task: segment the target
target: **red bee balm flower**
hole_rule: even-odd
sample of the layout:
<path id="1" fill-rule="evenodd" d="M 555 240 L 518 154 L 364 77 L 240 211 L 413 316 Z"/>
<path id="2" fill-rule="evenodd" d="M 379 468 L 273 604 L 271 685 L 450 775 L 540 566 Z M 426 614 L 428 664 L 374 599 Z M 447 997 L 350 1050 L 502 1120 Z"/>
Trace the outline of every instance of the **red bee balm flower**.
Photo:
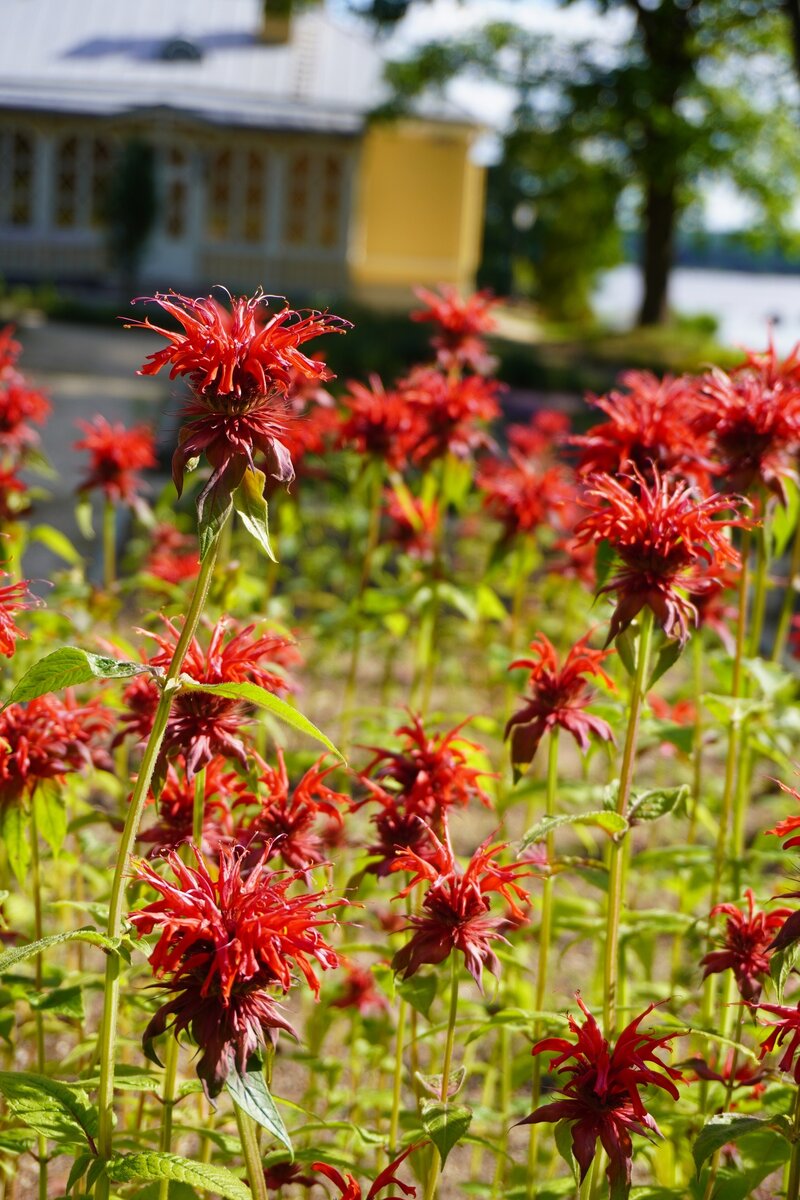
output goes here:
<path id="1" fill-rule="evenodd" d="M 789 909 L 777 909 L 768 914 L 755 908 L 754 894 L 750 888 L 745 890 L 748 907 L 746 914 L 732 903 L 718 904 L 711 911 L 710 916 L 727 915 L 725 942 L 721 949 L 709 952 L 701 961 L 704 968 L 704 978 L 711 974 L 731 969 L 734 973 L 740 994 L 745 1001 L 754 1001 L 759 998 L 762 985 L 761 978 L 769 972 L 770 947 L 776 930 L 780 928 L 790 913 Z"/>
<path id="2" fill-rule="evenodd" d="M 355 449 L 358 453 L 383 460 L 391 468 L 401 470 L 406 466 L 411 452 L 425 432 L 425 420 L 406 400 L 401 392 L 394 390 L 386 391 L 379 376 L 372 373 L 369 377 L 369 386 L 353 381 L 348 382 L 348 391 L 342 399 L 343 411 L 341 418 L 338 441 L 340 446 Z"/>
<path id="3" fill-rule="evenodd" d="M 609 641 L 626 629 L 642 609 L 649 606 L 666 635 L 684 643 L 688 635 L 688 622 L 697 623 L 697 610 L 686 592 L 702 591 L 703 567 L 726 562 L 738 566 L 740 559 L 727 537 L 727 528 L 748 524 L 737 516 L 715 521 L 720 512 L 736 513 L 740 498 L 726 495 L 698 498 L 693 488 L 684 482 L 670 482 L 655 471 L 652 484 L 636 473 L 637 494 L 630 492 L 619 480 L 603 474 L 590 476 L 588 498 L 583 504 L 592 510 L 575 528 L 578 542 L 607 540 L 621 561 L 621 567 L 599 593 L 616 593 L 617 603 L 611 622 Z"/>
<path id="4" fill-rule="evenodd" d="M 154 432 L 145 424 L 127 430 L 121 422 L 109 423 L 102 415 L 97 415 L 90 422 L 80 421 L 76 424 L 84 431 L 85 436 L 74 444 L 75 449 L 88 451 L 90 458 L 90 472 L 76 490 L 82 493 L 99 488 L 107 499 L 135 506 L 142 483 L 137 471 L 154 467 L 156 463 Z"/>
<path id="5" fill-rule="evenodd" d="M 767 1022 L 773 1029 L 761 1044 L 759 1056 L 762 1060 L 769 1052 L 789 1041 L 778 1063 L 779 1068 L 783 1071 L 792 1073 L 796 1082 L 800 1087 L 800 1057 L 796 1057 L 800 1048 L 800 1003 L 796 1008 L 774 1004 L 759 1003 L 751 1006 L 757 1012 L 764 1012 L 779 1018 L 775 1021 Z"/>
<path id="6" fill-rule="evenodd" d="M 492 368 L 495 362 L 487 355 L 485 342 L 479 335 L 496 329 L 496 322 L 490 311 L 497 303 L 490 291 L 484 290 L 462 298 L 453 285 L 441 285 L 437 293 L 421 287 L 415 289 L 415 294 L 427 307 L 410 312 L 410 319 L 417 322 L 432 322 L 438 329 L 431 341 L 439 362 L 444 368 L 467 366 L 476 371 L 483 372 Z"/>
<path id="7" fill-rule="evenodd" d="M 17 802 L 26 794 L 31 795 L 40 781 L 51 779 L 59 780 L 66 774 L 84 769 L 90 765 L 110 770 L 113 766 L 103 744 L 104 736 L 114 724 L 112 714 L 97 697 L 84 706 L 77 705 L 68 691 L 61 700 L 49 693 L 36 698 L 25 704 L 11 704 L 0 713 L 0 804 Z"/>
<path id="8" fill-rule="evenodd" d="M 331 911 L 345 901 L 321 902 L 322 892 L 288 895 L 302 873 L 273 872 L 266 866 L 266 853 L 244 880 L 242 873 L 242 850 L 222 847 L 218 876 L 213 878 L 203 857 L 195 850 L 196 868 L 185 865 L 174 853 L 166 857 L 178 885 L 168 882 L 143 861 L 138 864 L 137 878 L 157 891 L 162 898 L 129 916 L 139 935 L 161 932 L 149 962 L 164 988 L 176 995 L 153 1016 L 142 1038 L 146 1055 L 156 1061 L 152 1041 L 170 1027 L 177 1034 L 188 1028 L 201 1051 L 197 1072 L 209 1094 L 217 1096 L 231 1070 L 244 1071 L 248 1058 L 269 1040 L 275 1041 L 279 1029 L 294 1033 L 266 988 L 288 992 L 292 983 L 292 966 L 297 967 L 317 998 L 320 990 L 313 964 L 327 970 L 338 966 L 338 957 L 319 931 L 336 921 Z"/>
<path id="9" fill-rule="evenodd" d="M 426 466 L 449 453 L 463 459 L 468 458 L 475 449 L 493 445 L 482 423 L 495 420 L 501 415 L 497 395 L 501 385 L 478 376 L 454 377 L 434 368 L 416 368 L 400 385 L 399 389 L 405 401 L 411 405 L 420 423 L 420 433 L 411 453 L 411 459 L 417 465 Z"/>
<path id="10" fill-rule="evenodd" d="M 515 660 L 508 669 L 526 668 L 530 670 L 529 686 L 531 693 L 524 707 L 509 719 L 505 731 L 505 738 L 511 737 L 511 756 L 514 767 L 526 767 L 533 759 L 543 735 L 559 727 L 570 733 L 584 753 L 588 748 L 590 734 L 604 741 L 613 741 L 613 733 L 607 722 L 586 712 L 591 696 L 586 677 L 595 676 L 613 690 L 614 684 L 600 664 L 612 651 L 590 649 L 586 644 L 590 634 L 579 640 L 569 651 L 563 666 L 559 669 L 555 650 L 547 637 L 539 633 L 529 647 L 537 658 Z"/>
<path id="11" fill-rule="evenodd" d="M 610 1200 L 625 1200 L 631 1183 L 632 1133 L 661 1135 L 656 1122 L 646 1110 L 639 1091 L 648 1084 L 660 1088 L 677 1100 L 679 1094 L 676 1084 L 686 1082 L 680 1072 L 664 1063 L 656 1051 L 668 1046 L 675 1034 L 654 1038 L 639 1031 L 639 1025 L 655 1006 L 651 1005 L 621 1031 L 613 1048 L 603 1035 L 596 1021 L 578 995 L 577 1002 L 586 1018 L 581 1026 L 570 1014 L 569 1027 L 575 1042 L 559 1037 L 546 1038 L 534 1047 L 532 1053 L 556 1052 L 550 1067 L 555 1070 L 563 1069 L 569 1080 L 560 1088 L 563 1098 L 540 1107 L 519 1124 L 566 1121 L 571 1122 L 572 1148 L 583 1181 L 594 1159 L 598 1139 L 608 1157 L 607 1177 L 610 1185 Z"/>
<path id="12" fill-rule="evenodd" d="M 343 1176 L 336 1168 L 321 1162 L 312 1162 L 312 1169 L 322 1174 L 334 1184 L 339 1191 L 341 1200 L 376 1200 L 380 1192 L 389 1186 L 398 1187 L 404 1196 L 393 1195 L 382 1198 L 382 1200 L 401 1200 L 408 1197 L 416 1197 L 417 1188 L 413 1185 L 403 1184 L 396 1176 L 396 1172 L 405 1159 L 418 1147 L 419 1142 L 408 1147 L 379 1173 L 364 1197 L 362 1187 L 350 1172 Z"/>
<path id="13" fill-rule="evenodd" d="M 411 939 L 394 957 L 391 967 L 405 978 L 412 976 L 422 965 L 442 963 L 456 949 L 463 954 L 466 967 L 481 990 L 483 967 L 496 976 L 499 972 L 499 962 L 491 947 L 491 941 L 507 941 L 498 930 L 506 924 L 503 917 L 490 916 L 489 893 L 499 893 L 507 903 L 510 917 L 521 922 L 526 915 L 515 900 L 527 900 L 527 894 L 516 880 L 533 873 L 532 867 L 524 861 L 502 867 L 493 860 L 506 844 L 489 845 L 488 839 L 477 849 L 463 872 L 455 861 L 449 842 L 442 842 L 430 831 L 435 851 L 427 860 L 409 850 L 398 854 L 391 866 L 392 871 L 407 870 L 415 873 L 410 883 L 399 895 L 406 896 L 416 884 L 424 880 L 430 885 L 422 902 L 422 915 L 410 917 L 406 928 L 414 931 Z"/>
<path id="14" fill-rule="evenodd" d="M 25 580 L 0 588 L 0 653 L 8 657 L 13 657 L 18 637 L 25 640 L 27 636 L 16 625 L 13 618 L 16 613 L 30 608 L 38 602 L 28 590 L 29 581 Z M 0 578 L 8 576 L 4 573 L 0 572 Z"/>
<path id="15" fill-rule="evenodd" d="M 333 377 L 325 364 L 304 354 L 300 347 L 320 334 L 345 332 L 351 325 L 336 316 L 314 311 L 302 315 L 286 306 L 273 315 L 263 313 L 263 306 L 271 299 L 259 291 L 254 296 L 232 299 L 230 312 L 211 297 L 190 298 L 173 292 L 146 298 L 157 303 L 180 325 L 180 331 L 156 327 L 148 319 L 130 323 L 160 333 L 170 345 L 150 355 L 139 373 L 151 375 L 169 365 L 171 378 L 186 376 L 196 397 L 185 407 L 185 421 L 173 459 L 173 480 L 180 495 L 184 471 L 191 460 L 204 454 L 214 470 L 203 496 L 219 490 L 227 496 L 239 485 L 247 469 L 255 470 L 254 456 L 257 451 L 266 457 L 269 473 L 281 481 L 291 482 L 294 473 L 289 453 L 281 438 L 291 416 L 287 393 L 296 387 L 298 373 L 309 380 L 322 381 Z"/>
<path id="16" fill-rule="evenodd" d="M 554 464 L 544 468 L 511 448 L 508 461 L 491 457 L 481 463 L 477 479 L 478 486 L 485 494 L 483 503 L 485 508 L 504 525 L 506 540 L 522 533 L 529 533 L 546 524 L 556 528 L 563 527 L 564 517 L 574 496 L 574 489 L 563 468 Z"/>

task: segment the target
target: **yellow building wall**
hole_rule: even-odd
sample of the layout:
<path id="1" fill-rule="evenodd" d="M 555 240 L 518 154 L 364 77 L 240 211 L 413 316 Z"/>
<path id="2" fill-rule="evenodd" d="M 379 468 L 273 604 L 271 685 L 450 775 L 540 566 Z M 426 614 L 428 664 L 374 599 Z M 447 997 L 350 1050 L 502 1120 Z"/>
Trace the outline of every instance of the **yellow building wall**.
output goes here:
<path id="1" fill-rule="evenodd" d="M 364 140 L 358 174 L 354 232 L 350 266 L 353 289 L 359 297 L 377 303 L 406 304 L 414 286 L 450 283 L 467 290 L 473 287 L 481 246 L 484 202 L 485 170 L 470 161 L 469 152 L 476 131 L 470 127 L 407 120 L 370 125 Z"/>

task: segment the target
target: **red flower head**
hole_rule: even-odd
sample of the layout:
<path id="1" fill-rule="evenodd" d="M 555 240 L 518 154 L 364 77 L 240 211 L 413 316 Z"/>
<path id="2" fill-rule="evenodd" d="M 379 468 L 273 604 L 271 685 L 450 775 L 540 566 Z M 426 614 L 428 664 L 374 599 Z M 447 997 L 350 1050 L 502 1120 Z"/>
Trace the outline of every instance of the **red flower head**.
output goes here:
<path id="1" fill-rule="evenodd" d="M 124 503 L 135 507 L 142 484 L 138 471 L 156 466 L 155 441 L 153 431 L 145 424 L 128 429 L 120 422 L 110 423 L 101 415 L 97 415 L 90 421 L 77 421 L 85 436 L 74 444 L 75 450 L 86 450 L 90 456 L 90 470 L 76 490 L 82 492 L 100 489 L 107 500 Z"/>
<path id="2" fill-rule="evenodd" d="M 782 849 L 787 850 L 796 846 L 800 845 L 800 833 L 795 832 L 800 829 L 800 815 L 786 817 L 772 829 L 765 831 L 768 835 L 772 835 L 788 839 L 783 842 Z M 796 800 L 800 802 L 800 791 L 790 787 L 779 780 L 775 780 L 781 789 Z"/>
<path id="3" fill-rule="evenodd" d="M 251 682 L 274 693 L 289 690 L 291 685 L 281 670 L 297 662 L 300 656 L 293 642 L 275 632 L 253 637 L 255 625 L 244 627 L 225 640 L 230 621 L 223 616 L 212 629 L 208 648 L 204 651 L 196 637 L 191 640 L 184 663 L 184 673 L 196 681 L 210 684 Z M 197 692 L 182 692 L 175 698 L 164 738 L 161 765 L 179 753 L 185 755 L 187 779 L 191 778 L 216 755 L 235 758 L 245 767 L 249 757 L 238 733 L 245 718 L 241 704 L 234 699 Z M 118 743 L 129 733 L 135 733 L 141 739 L 147 738 L 151 729 L 158 698 L 157 686 L 145 676 L 137 676 L 124 692 L 129 715 L 123 718 L 123 729 L 114 741 Z M 159 645 L 161 651 L 149 659 L 150 666 L 165 668 L 170 664 L 181 630 L 165 617 L 166 635 L 149 634 Z"/>
<path id="4" fill-rule="evenodd" d="M 284 1187 L 293 1185 L 309 1188 L 315 1185 L 317 1181 L 313 1176 L 304 1174 L 302 1166 L 299 1162 L 290 1162 L 285 1160 L 272 1162 L 270 1166 L 264 1168 L 264 1178 L 267 1189 L 280 1192 Z"/>
<path id="5" fill-rule="evenodd" d="M 533 1047 L 533 1054 L 556 1052 L 550 1069 L 564 1071 L 568 1078 L 560 1090 L 564 1098 L 539 1107 L 520 1124 L 571 1121 L 572 1148 L 583 1181 L 595 1156 L 598 1139 L 608 1157 L 607 1173 L 611 1200 L 622 1200 L 627 1197 L 631 1179 L 632 1133 L 661 1135 L 656 1122 L 646 1110 L 639 1089 L 652 1084 L 678 1100 L 677 1084 L 685 1082 L 680 1072 L 666 1064 L 657 1052 L 668 1046 L 675 1034 L 656 1038 L 639 1031 L 639 1025 L 655 1006 L 651 1005 L 621 1031 L 613 1048 L 580 997 L 575 997 L 586 1019 L 581 1025 L 570 1015 L 568 1024 L 575 1041 L 559 1037 L 546 1038 Z"/>
<path id="6" fill-rule="evenodd" d="M 65 775 L 93 765 L 102 769 L 112 769 L 112 764 L 104 745 L 105 736 L 114 724 L 112 715 L 97 697 L 82 707 L 76 703 L 71 693 L 66 692 L 62 701 L 50 693 L 36 698 L 25 704 L 11 704 L 0 713 L 0 804 L 16 803 L 26 794 L 31 795 L 40 781 L 51 779 L 59 780 Z"/>
<path id="7" fill-rule="evenodd" d="M 353 380 L 348 383 L 348 391 L 342 399 L 343 410 L 338 438 L 340 446 L 355 449 L 358 453 L 383 460 L 390 468 L 401 470 L 407 465 L 409 454 L 424 433 L 425 427 L 423 419 L 406 400 L 403 394 L 397 390 L 386 391 L 380 378 L 375 374 L 370 374 L 368 387 Z"/>
<path id="8" fill-rule="evenodd" d="M 186 376 L 195 395 L 184 411 L 185 421 L 173 459 L 173 477 L 178 494 L 182 492 L 184 471 L 192 459 L 205 455 L 213 470 L 202 496 L 231 495 L 248 469 L 255 470 L 254 454 L 265 455 L 270 475 L 289 483 L 294 475 L 291 459 L 282 437 L 292 418 L 287 393 L 296 386 L 298 373 L 309 380 L 320 381 L 333 378 L 325 364 L 304 354 L 299 347 L 321 334 L 345 332 L 351 325 L 338 317 L 314 311 L 304 315 L 286 307 L 271 315 L 263 311 L 270 298 L 259 291 L 251 298 L 232 299 L 230 312 L 211 297 L 190 298 L 174 293 L 151 296 L 179 325 L 180 331 L 154 326 L 149 319 L 129 323 L 161 334 L 170 344 L 149 356 L 140 373 L 151 375 L 170 365 L 170 379 Z"/>
<path id="9" fill-rule="evenodd" d="M 531 672 L 529 680 L 530 694 L 524 706 L 506 723 L 505 738 L 511 737 L 511 757 L 515 768 L 524 768 L 531 762 L 544 735 L 559 727 L 570 733 L 584 752 L 589 748 L 591 734 L 605 741 L 613 741 L 613 733 L 607 722 L 585 711 L 591 700 L 591 691 L 587 685 L 588 677 L 597 677 L 613 690 L 613 682 L 600 664 L 610 654 L 609 650 L 593 650 L 586 645 L 591 634 L 586 635 L 569 650 L 563 666 L 559 668 L 555 649 L 545 635 L 539 633 L 530 646 L 536 658 L 515 660 L 508 669 L 526 668 Z"/>
<path id="10" fill-rule="evenodd" d="M 178 585 L 196 577 L 200 568 L 199 555 L 196 538 L 182 532 L 169 522 L 157 524 L 151 534 L 151 547 L 143 568 L 146 573 L 169 584 Z"/>
<path id="11" fill-rule="evenodd" d="M 795 460 L 800 440 L 800 383 L 786 376 L 771 383 L 765 375 L 744 366 L 731 376 L 716 368 L 701 381 L 699 392 L 701 410 L 696 419 L 697 428 L 711 435 L 716 455 L 729 486 L 736 491 L 746 492 L 759 484 L 776 494 L 785 502 L 785 484 L 788 479 L 797 479 Z"/>
<path id="12" fill-rule="evenodd" d="M 278 767 L 273 768 L 262 762 L 259 780 L 267 792 L 265 796 L 240 795 L 237 804 L 259 804 L 261 810 L 236 831 L 239 840 L 249 845 L 268 842 L 271 856 L 280 856 L 288 867 L 307 872 L 310 867 L 325 860 L 323 837 L 317 828 L 321 816 L 327 817 L 340 827 L 344 824 L 341 807 L 349 804 L 349 797 L 327 787 L 324 781 L 336 766 L 322 768 L 323 756 L 305 773 L 291 791 L 283 754 L 279 747 L 277 751 Z"/>
<path id="13" fill-rule="evenodd" d="M 181 845 L 192 840 L 195 781 L 188 780 L 184 772 L 169 763 L 164 784 L 157 801 L 158 822 L 139 832 L 139 841 L 153 843 L 148 857 L 156 857 L 175 850 Z M 238 776 L 223 773 L 225 763 L 222 759 L 214 759 L 206 765 L 202 846 L 205 852 L 217 853 L 222 841 L 231 839 L 235 833 L 231 812 L 231 797 L 237 797 L 244 789 L 244 782 Z"/>
<path id="14" fill-rule="evenodd" d="M 374 1017 L 390 1011 L 390 1005 L 385 995 L 378 990 L 373 973 L 367 968 L 346 962 L 344 966 L 346 975 L 342 992 L 338 997 L 330 1001 L 330 1007 L 343 1009 L 354 1008 L 364 1017 Z"/>
<path id="15" fill-rule="evenodd" d="M 621 567 L 599 593 L 616 593 L 617 603 L 611 622 L 609 641 L 626 629 L 642 609 L 649 606 L 667 636 L 686 642 L 689 621 L 697 622 L 697 610 L 686 592 L 702 591 L 703 568 L 712 565 L 739 564 L 739 557 L 725 534 L 729 527 L 748 524 L 736 515 L 720 520 L 713 519 L 723 512 L 736 514 L 739 497 L 725 496 L 698 498 L 693 488 L 684 482 L 670 482 L 655 471 L 652 484 L 636 473 L 637 494 L 630 492 L 620 481 L 608 475 L 590 476 L 588 498 L 584 503 L 592 511 L 577 525 L 576 534 L 580 542 L 607 540 L 621 561 Z"/>
<path id="16" fill-rule="evenodd" d="M 605 413 L 609 420 L 592 427 L 585 435 L 573 436 L 569 442 L 580 451 L 578 469 L 581 474 L 607 473 L 613 475 L 634 471 L 651 481 L 654 467 L 663 475 L 683 476 L 707 489 L 714 465 L 710 459 L 710 438 L 695 427 L 698 410 L 695 381 L 667 376 L 660 380 L 648 371 L 627 371 L 620 379 L 626 391 L 613 390 L 606 396 L 591 396 L 590 402 Z"/>
<path id="17" fill-rule="evenodd" d="M 21 352 L 21 344 L 13 337 L 15 330 L 14 325 L 8 325 L 0 329 L 0 380 L 5 379 L 15 374 L 15 367 Z"/>
<path id="18" fill-rule="evenodd" d="M 157 891 L 162 898 L 129 916 L 139 935 L 161 933 L 149 961 L 162 987 L 175 997 L 157 1011 L 143 1035 L 145 1054 L 156 1061 L 152 1041 L 170 1027 L 177 1034 L 188 1028 L 201 1051 L 197 1072 L 210 1096 L 218 1095 L 232 1069 L 243 1073 L 249 1057 L 263 1047 L 266 1038 L 275 1041 L 279 1029 L 293 1032 L 267 988 L 287 993 L 293 982 L 292 971 L 296 966 L 317 998 L 320 985 L 313 966 L 327 970 L 338 965 L 337 956 L 320 931 L 336 921 L 332 911 L 344 901 L 322 902 L 323 892 L 288 894 L 303 874 L 271 871 L 266 864 L 266 853 L 244 879 L 242 873 L 242 849 L 221 848 L 218 877 L 213 878 L 203 857 L 194 849 L 197 867 L 188 867 L 173 853 L 166 857 L 178 885 L 168 882 L 143 861 L 138 864 L 137 878 Z"/>
<path id="19" fill-rule="evenodd" d="M 759 1056 L 761 1060 L 769 1053 L 786 1042 L 788 1043 L 778 1064 L 780 1070 L 793 1074 L 796 1083 L 800 1086 L 800 1057 L 796 1057 L 800 1048 L 800 1004 L 794 1008 L 782 1005 L 758 1003 L 751 1006 L 756 1012 L 765 1012 L 779 1018 L 775 1021 L 766 1022 L 773 1028 L 761 1044 Z"/>
<path id="20" fill-rule="evenodd" d="M 26 449 L 38 445 L 39 437 L 30 424 L 43 425 L 51 412 L 51 406 L 44 394 L 27 384 L 22 376 L 12 373 L 0 389 L 0 448 L 5 449 L 15 456 L 23 454 Z"/>
<path id="21" fill-rule="evenodd" d="M 485 341 L 480 335 L 496 328 L 496 322 L 491 312 L 497 302 L 490 291 L 484 290 L 462 298 L 453 285 L 440 285 L 438 294 L 423 287 L 415 288 L 415 294 L 427 307 L 410 312 L 411 321 L 431 322 L 438 328 L 430 343 L 437 352 L 437 360 L 445 369 L 467 367 L 479 373 L 487 373 L 494 368 L 494 360 L 487 354 Z"/>
<path id="22" fill-rule="evenodd" d="M 529 533 L 544 525 L 563 529 L 564 515 L 573 499 L 574 488 L 563 468 L 557 465 L 543 467 L 510 447 L 508 462 L 498 458 L 488 458 L 481 462 L 477 477 L 477 485 L 484 493 L 483 506 L 504 525 L 504 537 L 509 540 L 520 533 Z"/>
<path id="23" fill-rule="evenodd" d="M 490 893 L 499 893 L 507 904 L 509 916 L 516 922 L 522 921 L 526 914 L 516 901 L 527 901 L 527 894 L 516 880 L 533 873 L 531 866 L 523 861 L 502 867 L 493 860 L 506 844 L 489 845 L 488 838 L 475 852 L 463 873 L 456 862 L 448 840 L 442 843 L 430 829 L 429 835 L 435 852 L 425 859 L 411 851 L 399 852 L 390 869 L 414 872 L 412 880 L 398 895 L 406 896 L 418 882 L 427 881 L 429 886 L 422 902 L 422 914 L 409 917 L 406 929 L 414 931 L 410 941 L 396 953 L 391 967 L 405 978 L 411 977 L 422 965 L 442 963 L 456 949 L 463 954 L 466 967 L 481 990 L 483 968 L 498 976 L 499 963 L 491 945 L 493 941 L 507 941 L 498 930 L 505 925 L 505 917 L 490 916 Z"/>
<path id="24" fill-rule="evenodd" d="M 30 581 L 26 580 L 0 587 L 0 653 L 10 658 L 14 654 L 18 637 L 24 640 L 28 637 L 16 625 L 13 618 L 16 613 L 27 610 L 39 603 L 27 588 Z M 6 572 L 0 572 L 0 578 L 8 577 Z"/>
<path id="25" fill-rule="evenodd" d="M 562 443 L 570 428 L 570 419 L 567 414 L 554 409 L 542 409 L 534 413 L 527 425 L 511 424 L 506 428 L 506 436 L 509 447 L 527 459 L 548 460 L 552 459 L 556 448 Z"/>
<path id="26" fill-rule="evenodd" d="M 745 890 L 748 908 L 746 913 L 730 903 L 718 904 L 711 910 L 710 919 L 720 914 L 727 917 L 725 940 L 722 948 L 708 953 L 701 961 L 704 968 L 703 977 L 730 969 L 734 974 L 740 994 L 745 1001 L 756 1001 L 760 996 L 763 978 L 769 971 L 770 948 L 776 931 L 790 914 L 790 909 L 777 909 L 768 914 L 756 909 L 752 889 Z"/>
<path id="27" fill-rule="evenodd" d="M 429 562 L 435 554 L 435 537 L 440 525 L 440 508 L 436 499 L 427 500 L 413 496 L 406 490 L 387 489 L 385 493 L 386 510 L 392 522 L 392 526 L 387 535 L 390 540 L 400 546 L 410 557 Z"/>
<path id="28" fill-rule="evenodd" d="M 773 387 L 780 384 L 800 384 L 800 341 L 795 345 L 784 360 L 779 358 L 775 347 L 771 328 L 767 348 L 763 351 L 755 351 L 744 348 L 745 360 L 736 370 L 736 374 L 745 373 L 754 375 L 767 387 Z"/>
<path id="29" fill-rule="evenodd" d="M 449 453 L 461 458 L 468 458 L 478 447 L 491 447 L 491 441 L 482 424 L 501 416 L 497 398 L 499 384 L 478 376 L 455 378 L 436 369 L 416 368 L 399 386 L 403 398 L 413 409 L 421 424 L 420 433 L 411 453 L 411 459 L 416 465 L 426 466 Z"/>
<path id="30" fill-rule="evenodd" d="M 397 1170 L 406 1158 L 418 1147 L 419 1142 L 408 1147 L 379 1173 L 364 1197 L 362 1188 L 353 1175 L 348 1172 L 343 1176 L 336 1168 L 321 1162 L 313 1162 L 312 1169 L 322 1174 L 334 1184 L 339 1191 L 341 1200 L 377 1200 L 379 1193 L 389 1186 L 399 1188 L 403 1195 L 384 1196 L 381 1200 L 402 1200 L 409 1197 L 416 1197 L 416 1186 L 404 1184 L 396 1177 Z"/>

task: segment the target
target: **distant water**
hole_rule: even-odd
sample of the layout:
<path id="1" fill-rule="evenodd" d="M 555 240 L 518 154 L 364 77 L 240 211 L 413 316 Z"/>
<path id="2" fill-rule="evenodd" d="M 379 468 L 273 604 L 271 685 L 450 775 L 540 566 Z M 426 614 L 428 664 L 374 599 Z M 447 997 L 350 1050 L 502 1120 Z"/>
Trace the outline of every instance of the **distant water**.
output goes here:
<path id="1" fill-rule="evenodd" d="M 718 338 L 725 345 L 759 348 L 766 344 L 768 324 L 772 320 L 776 347 L 783 352 L 790 350 L 800 339 L 800 276 L 760 274 L 692 268 L 676 268 L 671 276 L 670 303 L 675 310 L 685 314 L 711 313 L 719 322 Z M 595 311 L 600 318 L 614 326 L 629 326 L 638 308 L 641 287 L 639 272 L 635 266 L 626 264 L 603 274 L 594 297 Z"/>

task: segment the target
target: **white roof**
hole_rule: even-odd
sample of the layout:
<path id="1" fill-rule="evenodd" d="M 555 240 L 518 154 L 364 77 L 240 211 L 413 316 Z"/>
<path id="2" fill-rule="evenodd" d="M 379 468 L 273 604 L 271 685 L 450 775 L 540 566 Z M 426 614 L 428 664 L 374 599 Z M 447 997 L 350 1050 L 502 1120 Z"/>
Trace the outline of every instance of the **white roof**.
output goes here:
<path id="1" fill-rule="evenodd" d="M 265 45 L 258 37 L 262 6 L 260 0 L 0 0 L 0 108 L 113 116 L 145 109 L 168 108 L 217 124 L 274 128 L 297 128 L 354 134 L 363 127 L 365 115 L 383 99 L 383 46 L 361 29 L 316 7 L 295 15 L 288 45 Z M 161 56 L 166 44 L 174 40 L 189 41 L 201 54 L 200 61 L 165 61 Z M 425 112 L 439 119 L 466 119 L 447 105 Z"/>

